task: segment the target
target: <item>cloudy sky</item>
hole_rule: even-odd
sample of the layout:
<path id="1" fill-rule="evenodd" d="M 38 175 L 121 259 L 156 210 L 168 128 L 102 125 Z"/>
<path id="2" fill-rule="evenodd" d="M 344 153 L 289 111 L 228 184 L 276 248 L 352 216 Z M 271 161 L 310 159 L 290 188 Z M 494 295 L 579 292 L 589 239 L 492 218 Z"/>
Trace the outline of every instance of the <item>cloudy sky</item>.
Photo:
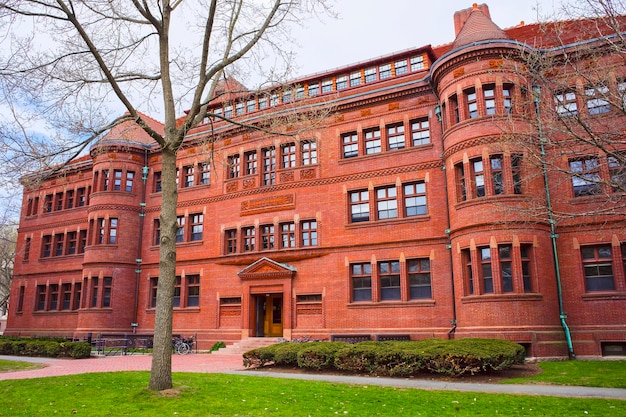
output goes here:
<path id="1" fill-rule="evenodd" d="M 408 49 L 430 44 L 434 46 L 454 41 L 454 25 L 453 16 L 456 11 L 471 8 L 473 2 L 469 0 L 440 0 L 436 1 L 422 0 L 337 0 L 334 9 L 339 15 L 338 19 L 325 18 L 323 22 L 312 20 L 305 26 L 293 32 L 299 44 L 297 59 L 298 64 L 297 75 L 304 76 Z M 502 29 L 518 25 L 521 21 L 534 23 L 551 14 L 560 3 L 560 0 L 486 0 L 478 3 L 486 3 L 489 7 L 492 20 Z"/>

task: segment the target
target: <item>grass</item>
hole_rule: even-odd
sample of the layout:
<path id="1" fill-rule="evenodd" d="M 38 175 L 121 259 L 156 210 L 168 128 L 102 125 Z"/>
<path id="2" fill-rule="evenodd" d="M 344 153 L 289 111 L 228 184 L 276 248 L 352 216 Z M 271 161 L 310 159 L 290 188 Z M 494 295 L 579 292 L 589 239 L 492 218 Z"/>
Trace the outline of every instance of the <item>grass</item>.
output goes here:
<path id="1" fill-rule="evenodd" d="M 226 417 L 285 416 L 294 417 L 343 415 L 364 417 L 371 416 L 489 416 L 498 415 L 515 416 L 538 415 L 561 416 L 593 416 L 626 415 L 626 401 L 602 399 L 589 399 L 417 390 L 360 385 L 356 386 L 329 383 L 220 374 L 174 373 L 175 388 L 165 392 L 152 392 L 146 389 L 149 377 L 149 372 L 120 372 L 116 373 L 99 373 L 35 379 L 0 381 L 0 416 L 29 416 L 73 415 L 95 417 L 118 416 L 183 416 Z"/>
<path id="2" fill-rule="evenodd" d="M 44 367 L 45 365 L 34 363 L 24 362 L 20 361 L 0 360 L 0 373 L 5 372 L 21 371 L 25 370 L 38 369 Z"/>
<path id="3" fill-rule="evenodd" d="M 502 382 L 510 384 L 526 384 L 530 383 L 564 385 L 570 385 L 594 387 L 617 388 L 626 388 L 626 361 L 585 361 L 578 360 L 574 361 L 554 362 L 540 362 L 539 365 L 543 372 L 533 377 L 509 379 Z"/>

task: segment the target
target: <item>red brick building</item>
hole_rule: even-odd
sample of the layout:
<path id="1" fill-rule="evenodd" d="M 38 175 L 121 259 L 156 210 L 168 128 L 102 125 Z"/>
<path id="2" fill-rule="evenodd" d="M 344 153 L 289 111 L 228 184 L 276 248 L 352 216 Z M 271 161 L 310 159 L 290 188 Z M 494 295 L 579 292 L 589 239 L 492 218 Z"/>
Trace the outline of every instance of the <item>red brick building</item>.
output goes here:
<path id="1" fill-rule="evenodd" d="M 549 220 L 527 221 L 524 209 L 538 198 L 546 206 L 544 182 L 531 162 L 530 148 L 507 141 L 503 128 L 540 135 L 530 95 L 531 83 L 512 68 L 519 50 L 558 55 L 560 46 L 543 36 L 538 24 L 502 30 L 492 21 L 486 4 L 455 13 L 455 42 L 434 48 L 426 46 L 334 70 L 258 95 L 224 94 L 212 112 L 244 122 L 270 120 L 290 109 L 323 102 L 333 110 L 317 128 L 293 136 L 273 135 L 229 124 L 217 118 L 190 131 L 178 159 L 179 217 L 174 333 L 197 333 L 201 350 L 216 342 L 268 336 L 330 338 L 337 335 L 370 336 L 407 335 L 414 339 L 434 337 L 501 337 L 524 344 L 533 356 L 597 355 L 626 352 L 626 234 L 623 214 L 608 218 L 593 216 L 561 223 L 552 231 Z M 111 131 L 84 156 L 43 181 L 25 185 L 7 334 L 83 336 L 89 333 L 152 333 L 158 273 L 161 158 L 157 145 L 135 125 L 121 125 Z M 596 203 L 583 189 L 592 186 L 588 176 L 560 182 L 556 172 L 547 178 L 556 211 L 582 210 Z M 574 80 L 572 89 L 555 102 L 561 111 L 587 108 Z M 606 65 L 614 73 L 612 89 L 621 88 L 626 71 L 608 55 Z M 610 116 L 623 125 L 623 116 L 609 110 Z M 237 90 L 232 81 L 224 83 L 225 92 Z M 589 161 L 579 155 L 563 164 Z M 559 260 L 554 264 L 553 243 Z"/>

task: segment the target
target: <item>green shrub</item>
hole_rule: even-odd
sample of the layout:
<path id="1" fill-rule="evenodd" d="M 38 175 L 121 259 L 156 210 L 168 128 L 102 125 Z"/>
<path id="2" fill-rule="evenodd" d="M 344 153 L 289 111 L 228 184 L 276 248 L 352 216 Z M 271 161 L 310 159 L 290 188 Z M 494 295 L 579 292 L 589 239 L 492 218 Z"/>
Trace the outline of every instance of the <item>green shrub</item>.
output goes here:
<path id="1" fill-rule="evenodd" d="M 300 344 L 302 349 L 298 351 L 298 366 L 301 368 L 319 370 L 329 368 L 334 366 L 335 356 L 337 352 L 351 345 L 343 342 L 309 342 Z"/>
<path id="2" fill-rule="evenodd" d="M 298 352 L 303 348 L 303 344 L 299 343 L 282 343 L 277 345 L 274 351 L 275 355 L 274 360 L 275 365 L 284 366 L 298 366 Z"/>
<path id="3" fill-rule="evenodd" d="M 264 347 L 255 349 L 248 351 L 243 354 L 243 363 L 244 367 L 261 367 L 274 362 L 275 352 L 277 348 L 284 343 Z"/>
<path id="4" fill-rule="evenodd" d="M 389 341 L 385 342 L 364 342 L 352 345 L 338 352 L 335 358 L 335 366 L 338 370 L 384 376 L 409 376 L 418 373 L 422 370 L 422 356 L 414 349 L 415 344 L 411 342 L 402 342 Z"/>
<path id="5" fill-rule="evenodd" d="M 91 345 L 86 342 L 71 342 L 69 345 L 69 356 L 76 359 L 88 358 L 91 354 Z"/>
<path id="6" fill-rule="evenodd" d="M 210 350 L 210 352 L 216 351 L 222 348 L 225 348 L 226 346 L 224 342 L 220 341 L 214 343 Z"/>
<path id="7" fill-rule="evenodd" d="M 62 357 L 85 358 L 90 356 L 91 352 L 91 345 L 86 342 L 71 342 L 64 339 L 56 338 L 37 338 L 31 339 L 11 337 L 2 337 L 0 340 L 0 354 L 8 355 L 23 356 L 54 357 Z"/>

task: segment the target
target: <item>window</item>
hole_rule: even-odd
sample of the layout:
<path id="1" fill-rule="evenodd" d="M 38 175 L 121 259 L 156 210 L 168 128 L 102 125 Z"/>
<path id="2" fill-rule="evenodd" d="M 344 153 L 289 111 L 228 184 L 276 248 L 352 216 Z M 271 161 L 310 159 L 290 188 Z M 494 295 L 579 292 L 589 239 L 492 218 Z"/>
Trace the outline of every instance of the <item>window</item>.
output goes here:
<path id="1" fill-rule="evenodd" d="M 255 250 L 256 240 L 255 231 L 255 227 L 254 226 L 250 227 L 245 227 L 241 229 L 242 239 L 242 252 L 250 252 Z"/>
<path id="2" fill-rule="evenodd" d="M 261 250 L 273 250 L 275 247 L 275 235 L 274 237 L 275 230 L 274 225 L 261 225 L 260 228 L 261 239 L 262 245 Z"/>
<path id="3" fill-rule="evenodd" d="M 289 143 L 281 145 L 281 152 L 282 168 L 291 168 L 296 166 L 296 147 L 295 143 Z"/>
<path id="4" fill-rule="evenodd" d="M 513 183 L 513 190 L 514 194 L 522 194 L 522 174 L 521 170 L 522 166 L 522 155 L 518 154 L 512 154 L 511 157 L 511 168 Z"/>
<path id="5" fill-rule="evenodd" d="M 352 87 L 359 86 L 361 83 L 361 75 L 360 71 L 358 71 L 350 74 L 350 86 Z"/>
<path id="6" fill-rule="evenodd" d="M 485 109 L 485 114 L 492 115 L 496 114 L 495 88 L 495 86 L 491 85 L 483 86 L 483 93 Z"/>
<path id="7" fill-rule="evenodd" d="M 48 212 L 52 212 L 53 202 L 52 203 L 53 196 L 51 195 L 46 195 L 44 199 L 44 211 L 50 213 Z"/>
<path id="8" fill-rule="evenodd" d="M 182 280 L 180 276 L 175 277 L 175 283 L 173 299 L 173 307 L 181 307 L 181 286 Z"/>
<path id="9" fill-rule="evenodd" d="M 153 184 L 154 184 L 153 188 L 153 192 L 157 193 L 162 191 L 162 183 L 161 176 L 162 176 L 160 171 L 154 173 L 153 178 Z"/>
<path id="10" fill-rule="evenodd" d="M 502 292 L 506 293 L 514 291 L 513 276 L 513 272 L 512 259 L 513 249 L 512 245 L 509 244 L 505 245 L 499 245 L 498 250 L 499 251 L 500 269 L 502 281 Z"/>
<path id="11" fill-rule="evenodd" d="M 418 56 L 412 57 L 410 59 L 411 71 L 413 71 L 411 72 L 418 71 L 424 68 L 424 59 L 422 55 Z"/>
<path id="12" fill-rule="evenodd" d="M 296 99 L 300 99 L 304 98 L 304 87 L 298 87 L 297 89 L 296 87 L 295 93 Z"/>
<path id="13" fill-rule="evenodd" d="M 343 151 L 343 158 L 349 158 L 358 156 L 359 152 L 358 145 L 358 136 L 356 132 L 352 132 L 342 135 Z"/>
<path id="14" fill-rule="evenodd" d="M 512 86 L 508 85 L 504 85 L 502 90 L 503 96 L 503 105 L 505 113 L 506 114 L 512 114 L 513 109 L 512 104 Z"/>
<path id="15" fill-rule="evenodd" d="M 89 306 L 90 307 L 94 308 L 98 306 L 98 302 L 99 282 L 99 278 L 94 276 L 91 280 L 91 302 Z"/>
<path id="16" fill-rule="evenodd" d="M 365 83 L 370 83 L 376 81 L 376 69 L 374 66 L 373 68 L 369 68 L 364 70 L 364 77 Z"/>
<path id="17" fill-rule="evenodd" d="M 316 220 L 305 220 L 300 223 L 301 239 L 301 245 L 304 247 L 317 246 L 317 224 Z"/>
<path id="18" fill-rule="evenodd" d="M 572 117 L 577 116 L 578 112 L 576 97 L 576 93 L 572 90 L 568 90 L 555 95 L 555 99 L 556 111 L 557 115 L 561 117 Z"/>
<path id="19" fill-rule="evenodd" d="M 46 285 L 37 285 L 36 290 L 36 306 L 35 310 L 38 311 L 45 311 L 46 307 L 46 293 L 47 289 Z"/>
<path id="20" fill-rule="evenodd" d="M 270 106 L 274 107 L 280 104 L 279 98 L 279 94 L 275 93 L 270 95 Z"/>
<path id="21" fill-rule="evenodd" d="M 61 192 L 57 193 L 55 195 L 54 201 L 55 199 L 54 209 L 55 211 L 59 211 L 63 210 L 63 193 Z"/>
<path id="22" fill-rule="evenodd" d="M 464 167 L 463 162 L 458 162 L 460 163 L 455 164 L 455 177 L 456 185 L 457 201 L 467 201 L 467 191 L 465 181 L 465 171 Z"/>
<path id="23" fill-rule="evenodd" d="M 314 139 L 312 139 L 301 141 L 301 153 L 302 165 L 304 166 L 317 164 L 317 149 L 316 142 Z"/>
<path id="24" fill-rule="evenodd" d="M 503 155 L 492 155 L 490 158 L 491 172 L 493 191 L 495 195 L 504 194 L 505 190 L 504 188 L 503 167 Z"/>
<path id="25" fill-rule="evenodd" d="M 351 223 L 370 221 L 369 212 L 369 192 L 366 190 L 360 190 L 358 191 L 349 192 L 350 202 Z"/>
<path id="26" fill-rule="evenodd" d="M 19 289 L 17 304 L 17 312 L 22 312 L 23 310 L 24 301 L 25 291 L 25 286 L 20 286 Z"/>
<path id="27" fill-rule="evenodd" d="M 183 185 L 184 188 L 193 187 L 194 185 L 195 176 L 194 167 L 193 165 L 183 166 L 183 174 L 184 178 Z"/>
<path id="28" fill-rule="evenodd" d="M 293 222 L 291 222 L 280 224 L 280 232 L 281 248 L 293 248 L 296 246 L 295 233 L 295 225 Z"/>
<path id="29" fill-rule="evenodd" d="M 297 295 L 296 302 L 299 303 L 318 303 L 322 301 L 322 294 L 305 294 L 303 295 Z"/>
<path id="30" fill-rule="evenodd" d="M 153 244 L 156 246 L 160 245 L 160 238 L 161 234 L 160 225 L 160 221 L 159 219 L 155 219 L 154 222 L 154 237 Z"/>
<path id="31" fill-rule="evenodd" d="M 63 255 L 64 241 L 64 235 L 60 234 L 58 234 L 54 236 L 54 256 L 61 256 Z"/>
<path id="32" fill-rule="evenodd" d="M 379 73 L 379 79 L 381 80 L 392 77 L 391 76 L 391 64 L 387 64 L 383 65 L 380 65 L 378 69 Z"/>
<path id="33" fill-rule="evenodd" d="M 276 152 L 274 146 L 268 148 L 262 149 L 263 161 L 263 185 L 272 185 L 276 183 Z"/>
<path id="34" fill-rule="evenodd" d="M 268 106 L 268 101 L 267 97 L 259 97 L 258 100 L 258 109 L 261 110 L 266 109 Z"/>
<path id="35" fill-rule="evenodd" d="M 253 100 L 248 100 L 246 103 L 246 111 L 249 113 L 251 113 L 255 111 L 256 109 L 256 100 L 252 99 Z"/>
<path id="36" fill-rule="evenodd" d="M 603 85 L 599 85 L 594 87 L 585 89 L 586 103 L 587 109 L 590 115 L 602 114 L 610 111 L 610 105 L 607 99 L 609 92 L 609 88 Z"/>
<path id="37" fill-rule="evenodd" d="M 456 94 L 449 97 L 449 101 L 450 117 L 451 123 L 454 124 L 460 122 L 460 116 L 458 104 L 458 99 Z"/>
<path id="38" fill-rule="evenodd" d="M 395 74 L 396 76 L 404 74 L 408 72 L 408 67 L 407 60 L 405 59 L 406 60 L 396 61 L 394 65 L 395 70 Z"/>
<path id="39" fill-rule="evenodd" d="M 72 209 L 74 206 L 74 190 L 69 190 L 66 192 L 65 199 L 65 208 L 68 209 Z"/>
<path id="40" fill-rule="evenodd" d="M 77 205 L 78 207 L 82 207 L 86 205 L 87 203 L 87 195 L 84 187 L 82 187 L 77 189 Z"/>
<path id="41" fill-rule="evenodd" d="M 79 233 L 78 249 L 78 253 L 84 253 L 85 248 L 87 244 L 87 230 L 81 230 Z"/>
<path id="42" fill-rule="evenodd" d="M 474 88 L 465 91 L 465 94 L 467 114 L 470 119 L 478 117 L 478 107 L 476 91 Z"/>
<path id="43" fill-rule="evenodd" d="M 151 308 L 155 308 L 157 303 L 157 297 L 158 281 L 158 277 L 154 277 L 150 278 L 150 290 L 149 288 L 150 300 L 149 307 Z"/>
<path id="44" fill-rule="evenodd" d="M 203 234 L 203 213 L 197 213 L 190 215 L 191 221 L 191 241 L 197 241 L 202 240 Z"/>
<path id="45" fill-rule="evenodd" d="M 237 253 L 237 231 L 236 229 L 232 229 L 230 230 L 226 230 L 225 234 L 226 254 L 230 254 Z"/>
<path id="46" fill-rule="evenodd" d="M 430 259 L 415 259 L 413 260 L 407 260 L 407 267 L 409 282 L 409 293 L 410 299 L 431 299 L 432 297 L 430 266 Z"/>
<path id="47" fill-rule="evenodd" d="M 474 196 L 477 197 L 481 197 L 485 196 L 485 188 L 483 167 L 483 163 L 481 157 L 476 159 L 470 160 L 470 165 L 472 169 L 473 188 Z"/>
<path id="48" fill-rule="evenodd" d="M 75 310 L 79 309 L 81 304 L 81 296 L 82 284 L 80 283 L 75 283 L 74 286 L 74 296 L 72 309 Z"/>
<path id="49" fill-rule="evenodd" d="M 332 91 L 332 80 L 326 80 L 322 81 L 322 93 L 328 93 Z"/>
<path id="50" fill-rule="evenodd" d="M 292 91 L 290 90 L 284 90 L 282 93 L 282 102 L 285 103 L 290 103 L 292 100 Z"/>
<path id="51" fill-rule="evenodd" d="M 613 191 L 620 192 L 626 192 L 626 164 L 623 159 L 626 158 L 626 155 L 622 154 L 618 156 L 608 156 L 608 164 L 611 181 L 611 184 Z"/>
<path id="52" fill-rule="evenodd" d="M 405 216 L 408 217 L 427 214 L 426 195 L 425 182 L 419 182 L 417 183 L 412 183 L 403 185 L 404 192 Z"/>
<path id="53" fill-rule="evenodd" d="M 612 249 L 610 245 L 599 245 L 595 246 L 585 246 L 580 248 L 584 273 L 586 290 L 590 292 L 597 291 L 610 291 L 615 290 L 612 259 Z"/>
<path id="54" fill-rule="evenodd" d="M 372 268 L 370 263 L 359 263 L 350 265 L 352 289 L 352 302 L 365 301 L 372 301 L 372 291 L 371 278 Z"/>
<path id="55" fill-rule="evenodd" d="M 102 307 L 109 307 L 111 306 L 112 284 L 112 277 L 104 277 L 103 282 L 103 294 Z"/>
<path id="56" fill-rule="evenodd" d="M 478 248 L 478 252 L 480 257 L 480 268 L 483 287 L 483 293 L 494 293 L 493 280 L 493 275 L 491 259 L 491 249 L 488 247 Z"/>
<path id="57" fill-rule="evenodd" d="M 177 216 L 177 224 L 176 237 L 175 239 L 176 243 L 184 242 L 185 240 L 185 217 L 183 216 Z"/>
<path id="58" fill-rule="evenodd" d="M 318 83 L 313 83 L 315 84 L 309 84 L 308 87 L 308 95 L 309 97 L 313 97 L 319 95 L 320 87 Z"/>
<path id="59" fill-rule="evenodd" d="M 131 171 L 127 171 L 126 176 L 125 191 L 130 193 L 133 189 L 133 182 L 135 173 Z"/>
<path id="60" fill-rule="evenodd" d="M 189 307 L 195 307 L 199 306 L 200 294 L 200 275 L 186 275 L 187 292 L 186 290 L 187 297 L 186 306 Z"/>
<path id="61" fill-rule="evenodd" d="M 378 268 L 380 284 L 380 296 L 382 301 L 391 300 L 401 300 L 400 277 L 400 261 L 385 261 L 379 263 Z"/>
<path id="62" fill-rule="evenodd" d="M 59 305 L 58 306 L 59 296 L 59 288 L 58 284 L 50 284 L 49 287 L 49 304 L 47 309 L 53 311 L 57 310 Z"/>
<path id="63" fill-rule="evenodd" d="M 210 183 L 210 163 L 206 162 L 199 164 L 199 183 L 202 185 L 209 185 Z"/>
<path id="64" fill-rule="evenodd" d="M 533 292 L 531 269 L 531 257 L 532 245 L 525 244 L 520 246 L 520 250 L 522 270 L 522 275 L 524 292 Z"/>
<path id="65" fill-rule="evenodd" d="M 28 236 L 25 240 L 23 256 L 23 262 L 28 262 L 29 260 L 31 244 L 31 238 L 29 237 Z"/>
<path id="66" fill-rule="evenodd" d="M 430 142 L 429 122 L 427 118 L 411 121 L 411 134 L 412 146 L 419 146 L 429 144 Z"/>
<path id="67" fill-rule="evenodd" d="M 41 257 L 45 258 L 51 256 L 52 244 L 52 237 L 51 235 L 47 235 L 42 237 L 42 246 Z"/>
<path id="68" fill-rule="evenodd" d="M 370 154 L 380 153 L 382 149 L 381 144 L 380 132 L 380 128 L 377 127 L 364 131 L 365 143 L 365 153 L 369 155 Z"/>
<path id="69" fill-rule="evenodd" d="M 229 156 L 228 156 L 227 160 L 228 170 L 228 177 L 229 179 L 238 178 L 240 175 L 240 156 L 237 154 Z"/>
<path id="70" fill-rule="evenodd" d="M 72 288 L 72 284 L 70 283 L 66 283 L 61 285 L 61 310 L 70 310 L 72 306 L 71 304 Z"/>
<path id="71" fill-rule="evenodd" d="M 238 116 L 244 114 L 244 103 L 242 102 L 237 102 L 235 106 L 235 114 Z"/>
<path id="72" fill-rule="evenodd" d="M 245 175 L 255 175 L 257 172 L 257 153 L 255 149 L 254 151 L 250 151 L 245 153 L 244 155 L 245 171 Z"/>
<path id="73" fill-rule="evenodd" d="M 110 175 L 109 170 L 103 170 L 102 173 L 102 191 L 108 191 L 110 188 Z"/>
<path id="74" fill-rule="evenodd" d="M 113 190 L 118 191 L 120 191 L 122 186 L 122 171 L 120 170 L 114 170 L 114 175 Z"/>
<path id="75" fill-rule="evenodd" d="M 587 158 L 569 161 L 572 178 L 572 183 L 575 197 L 591 195 L 597 194 L 601 191 L 599 181 L 600 181 L 598 159 L 594 157 Z"/>
<path id="76" fill-rule="evenodd" d="M 378 188 L 376 191 L 377 219 L 380 220 L 394 218 L 398 218 L 397 201 L 396 197 L 397 195 L 395 186 L 388 186 L 390 187 Z"/>
<path id="77" fill-rule="evenodd" d="M 72 231 L 67 233 L 67 246 L 66 253 L 67 255 L 71 255 L 76 254 L 77 250 L 77 233 L 76 231 Z"/>
<path id="78" fill-rule="evenodd" d="M 389 150 L 400 149 L 404 148 L 405 144 L 404 125 L 402 124 L 394 124 L 396 125 L 387 126 L 387 130 L 388 148 Z"/>
<path id="79" fill-rule="evenodd" d="M 341 90 L 347 88 L 348 86 L 348 78 L 345 74 L 344 76 L 337 77 L 336 82 L 336 88 L 337 90 Z"/>

